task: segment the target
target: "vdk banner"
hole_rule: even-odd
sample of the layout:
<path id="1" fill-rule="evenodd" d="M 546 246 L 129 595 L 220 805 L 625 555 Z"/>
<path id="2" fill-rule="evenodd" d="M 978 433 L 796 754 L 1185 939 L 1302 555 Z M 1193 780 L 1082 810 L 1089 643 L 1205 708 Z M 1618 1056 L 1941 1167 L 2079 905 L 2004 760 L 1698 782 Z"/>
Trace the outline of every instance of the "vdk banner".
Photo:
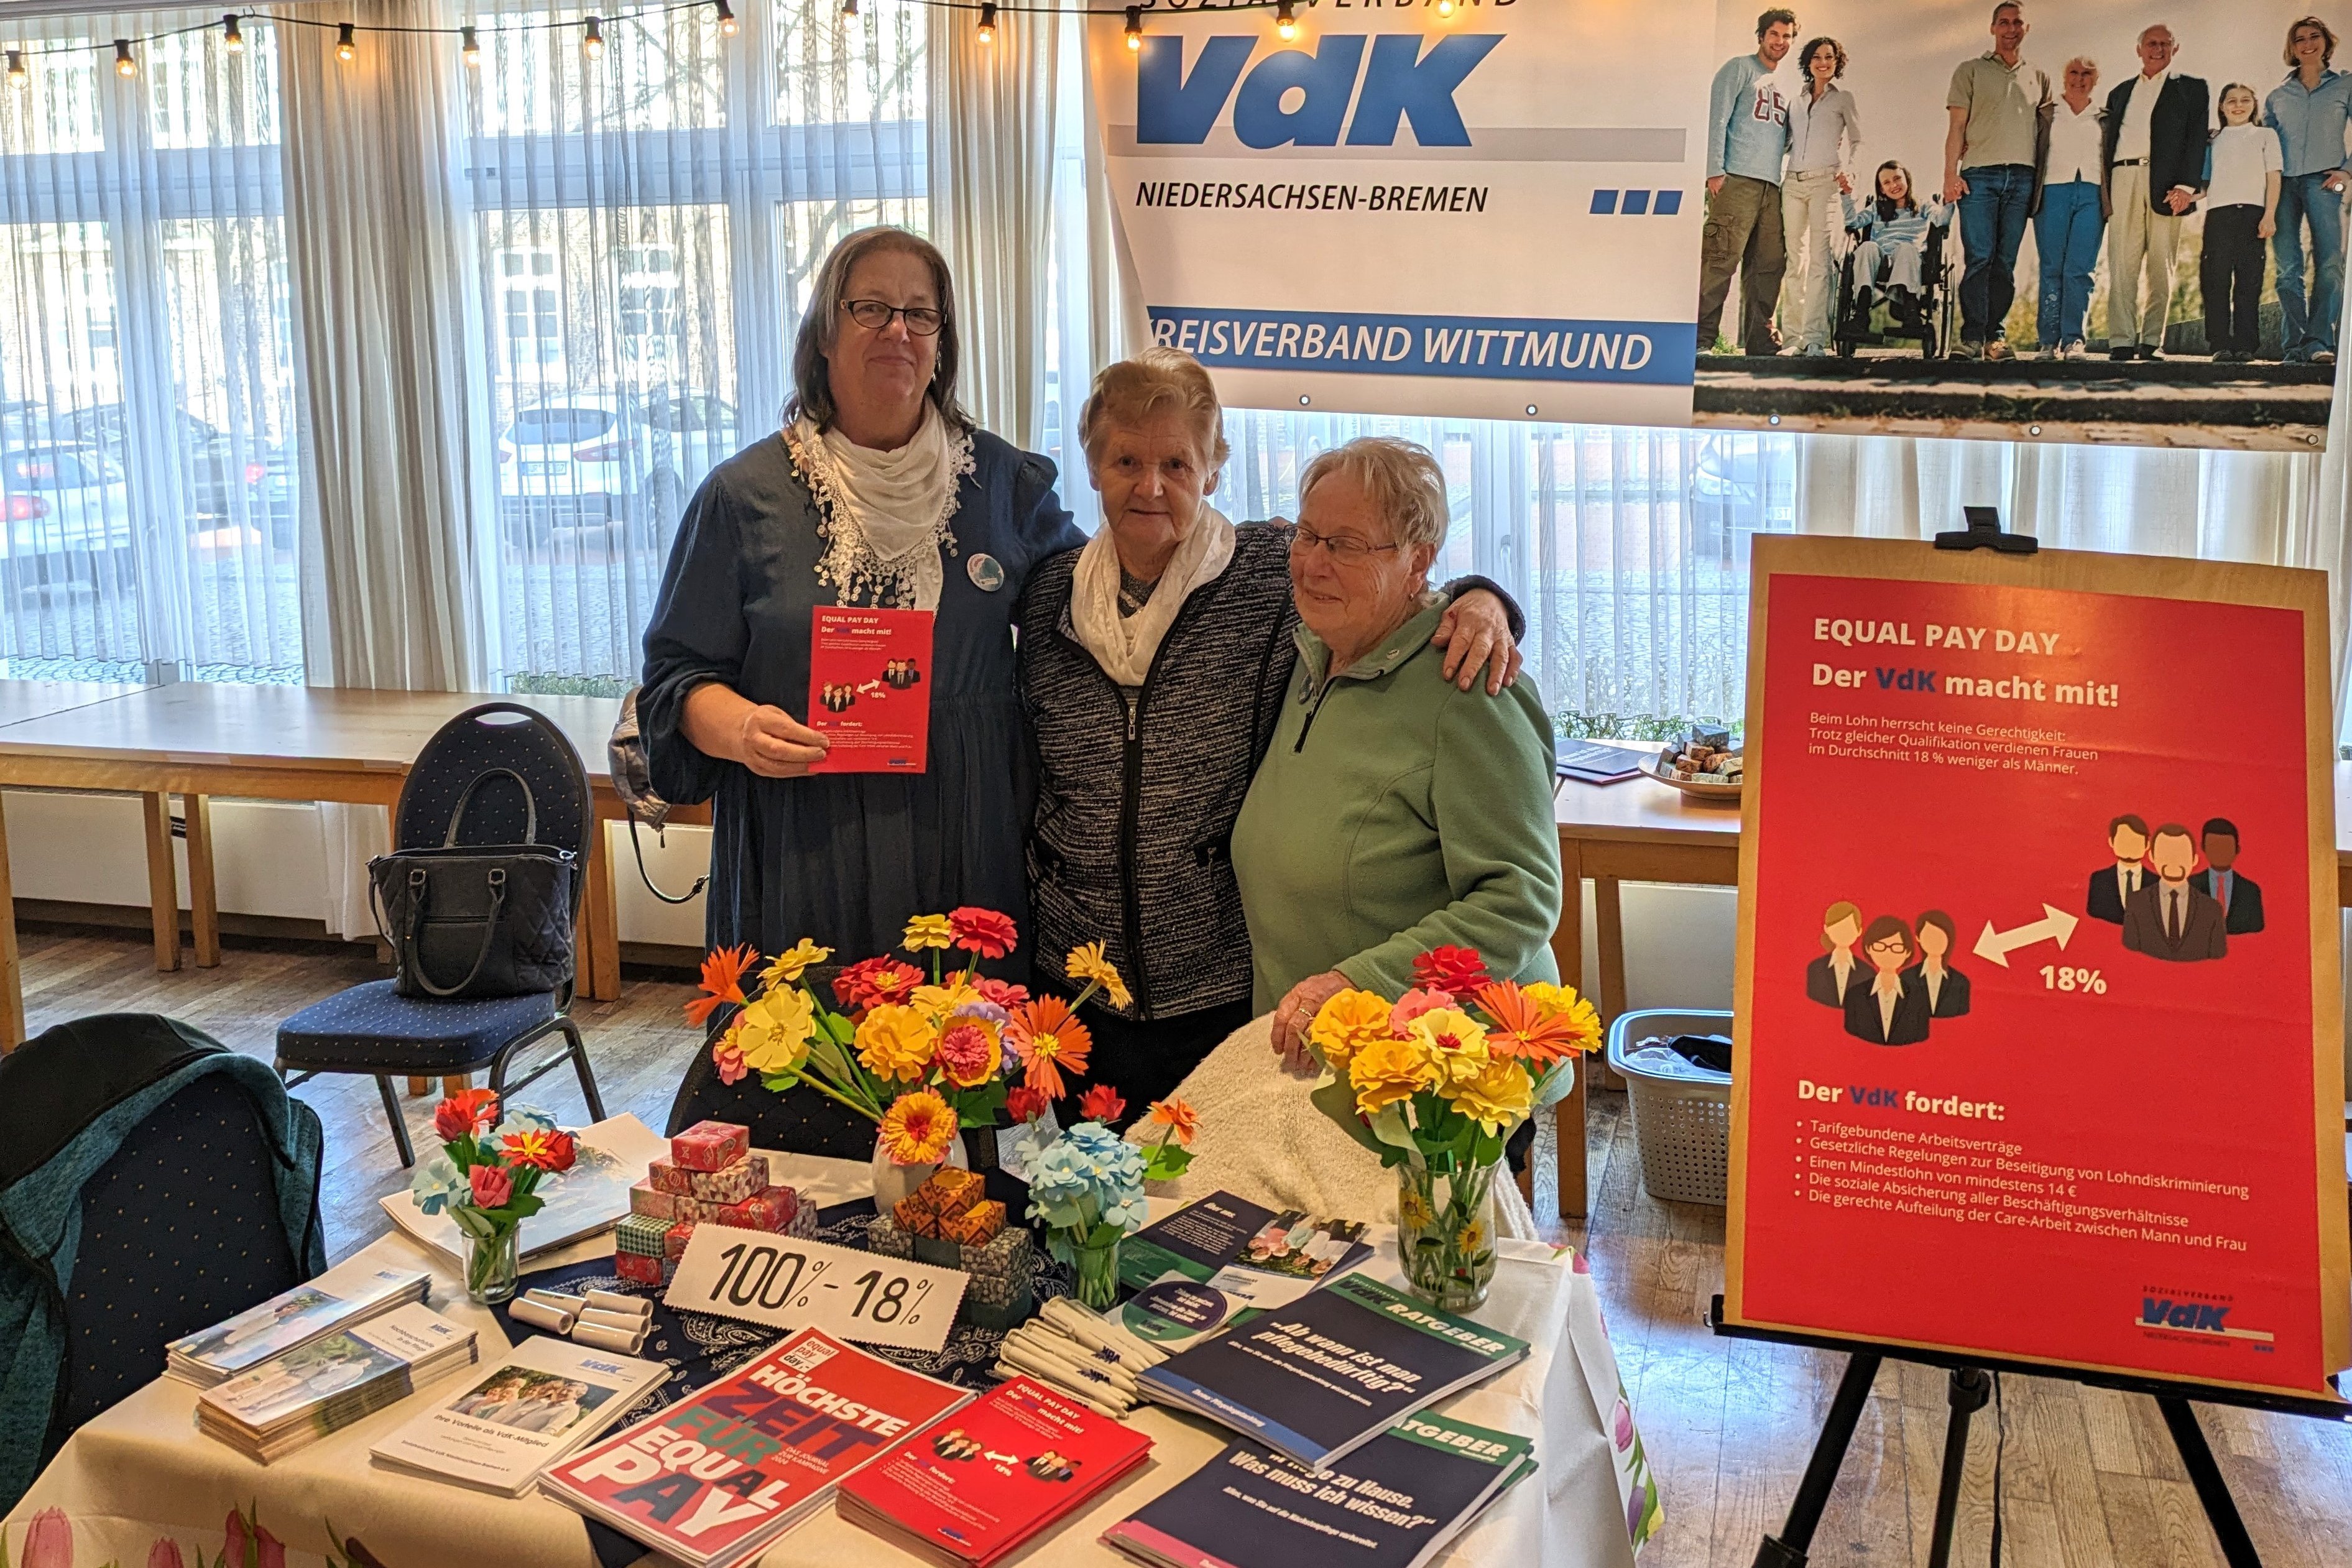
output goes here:
<path id="1" fill-rule="evenodd" d="M 1714 5 L 1691 0 L 1463 0 L 1447 10 L 1414 0 L 1297 0 L 1293 19 L 1202 1 L 1142 7 L 1138 38 L 1120 16 L 1097 14 L 1089 32 L 1090 74 L 1122 237 L 1153 341 L 1195 353 L 1235 406 L 1682 426 L 1691 419 L 1704 151 L 1691 132 L 1689 106 L 1706 102 Z"/>

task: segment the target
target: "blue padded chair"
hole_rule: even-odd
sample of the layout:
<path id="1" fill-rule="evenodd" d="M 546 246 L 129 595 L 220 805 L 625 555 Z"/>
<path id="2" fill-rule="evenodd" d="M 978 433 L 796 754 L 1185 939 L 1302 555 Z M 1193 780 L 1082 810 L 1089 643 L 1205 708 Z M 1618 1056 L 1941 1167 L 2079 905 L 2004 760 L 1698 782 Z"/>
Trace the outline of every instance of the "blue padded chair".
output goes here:
<path id="1" fill-rule="evenodd" d="M 567 1014 L 573 989 L 485 999 L 402 997 L 388 978 L 352 987 L 289 1018 L 278 1032 L 278 1065 L 291 1088 L 320 1073 L 359 1073 L 375 1077 L 404 1167 L 415 1160 L 393 1081 L 395 1078 L 457 1076 L 489 1068 L 488 1087 L 502 1098 L 570 1059 L 593 1121 L 605 1115 L 580 1030 Z M 456 806 L 479 778 L 457 832 L 459 845 L 488 846 L 522 842 L 530 806 L 536 805 L 538 841 L 576 853 L 572 914 L 576 928 L 594 820 L 588 780 L 577 752 L 556 726 L 531 709 L 490 701 L 449 720 L 422 749 L 404 786 L 394 818 L 395 848 L 439 847 Z M 528 1047 L 557 1036 L 563 1047 L 517 1078 L 513 1066 Z M 508 770 L 528 783 L 530 800 L 521 786 L 499 771 Z"/>

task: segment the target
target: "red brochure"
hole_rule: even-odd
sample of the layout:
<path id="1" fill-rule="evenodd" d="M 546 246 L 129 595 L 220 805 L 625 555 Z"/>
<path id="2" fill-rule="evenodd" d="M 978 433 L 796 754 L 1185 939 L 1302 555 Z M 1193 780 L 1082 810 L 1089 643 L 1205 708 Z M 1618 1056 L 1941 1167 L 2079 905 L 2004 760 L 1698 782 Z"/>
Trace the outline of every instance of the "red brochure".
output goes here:
<path id="1" fill-rule="evenodd" d="M 832 741 L 828 757 L 809 770 L 817 773 L 866 772 L 922 773 L 926 769 L 932 669 L 933 611 L 848 607 L 818 607 L 813 613 L 808 723 Z"/>
<path id="2" fill-rule="evenodd" d="M 768 1544 L 828 1501 L 841 1479 L 887 1452 L 888 1447 L 962 1405 L 971 1396 L 960 1388 L 904 1370 L 809 1328 L 781 1342 L 740 1370 L 548 1470 L 540 1482 L 546 1494 L 693 1568 L 726 1568 L 755 1559 Z"/>
<path id="3" fill-rule="evenodd" d="M 835 1504 L 842 1516 L 934 1563 L 965 1568 L 988 1568 L 1052 1525 L 1074 1514 L 1149 1457 L 1152 1442 L 1146 1435 L 1024 1378 L 1015 1378 L 925 1433 L 908 1439 L 840 1485 Z"/>

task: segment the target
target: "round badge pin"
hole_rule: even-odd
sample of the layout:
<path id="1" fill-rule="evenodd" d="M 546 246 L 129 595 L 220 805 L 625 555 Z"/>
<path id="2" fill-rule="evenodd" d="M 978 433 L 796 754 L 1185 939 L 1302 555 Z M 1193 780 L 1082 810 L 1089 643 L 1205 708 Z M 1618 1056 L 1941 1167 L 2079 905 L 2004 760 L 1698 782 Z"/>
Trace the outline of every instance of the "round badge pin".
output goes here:
<path id="1" fill-rule="evenodd" d="M 967 569 L 971 581 L 983 592 L 996 592 L 1004 584 L 1006 574 L 1001 563 L 992 555 L 982 552 L 969 558 Z"/>

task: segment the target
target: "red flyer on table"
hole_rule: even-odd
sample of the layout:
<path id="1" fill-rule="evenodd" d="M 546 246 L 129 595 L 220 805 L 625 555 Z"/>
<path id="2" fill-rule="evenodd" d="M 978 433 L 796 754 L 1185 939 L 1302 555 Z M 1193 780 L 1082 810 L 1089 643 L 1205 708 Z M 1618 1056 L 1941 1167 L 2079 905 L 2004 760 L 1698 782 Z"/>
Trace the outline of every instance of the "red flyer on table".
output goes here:
<path id="1" fill-rule="evenodd" d="M 770 1543 L 825 1503 L 841 1479 L 969 1400 L 967 1392 L 900 1368 L 810 1329 L 785 1339 L 731 1374 L 548 1470 L 540 1483 L 549 1496 L 693 1568 L 721 1568 L 752 1560 Z"/>
<path id="2" fill-rule="evenodd" d="M 864 772 L 922 773 L 926 770 L 932 667 L 933 611 L 848 607 L 816 607 L 812 623 L 809 724 L 832 741 L 828 757 L 809 770 L 817 773 Z"/>
<path id="3" fill-rule="evenodd" d="M 1076 1512 L 1148 1458 L 1152 1442 L 1146 1435 L 1023 1378 L 1015 1378 L 932 1430 L 908 1439 L 840 1487 L 836 1506 L 842 1516 L 932 1562 L 965 1568 L 988 1568 L 1048 1527 Z"/>

